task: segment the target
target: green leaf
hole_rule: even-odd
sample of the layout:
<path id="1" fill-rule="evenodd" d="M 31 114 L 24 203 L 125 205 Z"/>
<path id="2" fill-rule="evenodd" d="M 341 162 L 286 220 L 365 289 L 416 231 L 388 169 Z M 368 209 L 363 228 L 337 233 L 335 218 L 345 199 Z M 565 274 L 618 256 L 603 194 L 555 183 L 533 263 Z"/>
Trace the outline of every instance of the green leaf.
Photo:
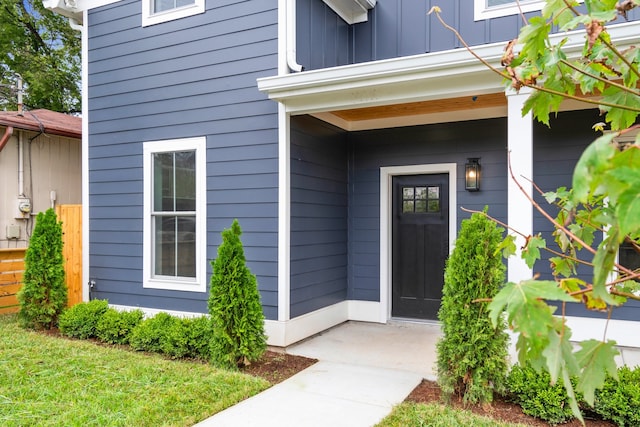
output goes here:
<path id="1" fill-rule="evenodd" d="M 602 105 L 600 108 L 604 111 L 607 111 L 606 120 L 611 123 L 612 130 L 620 130 L 625 129 L 633 125 L 639 112 L 630 109 L 640 109 L 640 98 L 637 94 L 624 91 L 610 85 L 603 93 L 602 103 L 604 102 L 618 106 L 617 108 Z"/>
<path id="2" fill-rule="evenodd" d="M 546 241 L 539 235 L 534 236 L 530 236 L 528 239 L 525 247 L 522 251 L 522 257 L 525 261 L 529 268 L 533 268 L 536 260 L 540 259 L 540 248 L 546 248 Z"/>
<path id="3" fill-rule="evenodd" d="M 567 371 L 570 376 L 578 375 L 579 369 L 573 353 L 573 346 L 569 340 L 571 332 L 567 329 L 560 333 L 554 329 L 549 331 L 548 340 L 548 344 L 544 350 L 543 355 L 546 360 L 547 368 L 552 380 L 552 384 L 556 382 L 562 371 Z"/>
<path id="4" fill-rule="evenodd" d="M 608 167 L 608 162 L 615 153 L 616 149 L 612 142 L 616 135 L 615 133 L 608 133 L 601 136 L 588 146 L 581 156 L 574 170 L 573 179 L 573 201 L 586 203 L 589 194 L 593 191 L 595 186 L 600 182 L 602 171 Z"/>
<path id="5" fill-rule="evenodd" d="M 620 194 L 616 208 L 616 215 L 618 219 L 618 223 L 620 228 L 620 234 L 625 235 L 640 230 L 640 187 L 634 187 Z"/>
<path id="6" fill-rule="evenodd" d="M 516 253 L 517 248 L 515 242 L 516 239 L 514 235 L 507 235 L 504 239 L 498 246 L 495 253 L 502 251 L 502 255 L 504 258 L 508 258 Z"/>
<path id="7" fill-rule="evenodd" d="M 493 299 L 488 308 L 493 325 L 497 326 L 499 317 L 503 310 L 507 311 L 509 319 L 513 319 L 519 310 L 523 309 L 526 305 L 539 303 L 540 299 L 571 302 L 575 300 L 559 287 L 555 281 L 541 281 L 530 279 L 516 284 L 512 282 L 507 283 Z"/>
<path id="8" fill-rule="evenodd" d="M 581 349 L 576 354 L 576 358 L 577 362 L 582 369 L 582 374 L 579 381 L 577 389 L 583 393 L 585 401 L 591 405 L 594 403 L 594 393 L 597 388 L 601 388 L 604 384 L 607 374 L 617 379 L 617 368 L 614 357 L 620 353 L 615 347 L 615 341 L 611 341 L 603 342 L 594 339 L 580 342 Z"/>

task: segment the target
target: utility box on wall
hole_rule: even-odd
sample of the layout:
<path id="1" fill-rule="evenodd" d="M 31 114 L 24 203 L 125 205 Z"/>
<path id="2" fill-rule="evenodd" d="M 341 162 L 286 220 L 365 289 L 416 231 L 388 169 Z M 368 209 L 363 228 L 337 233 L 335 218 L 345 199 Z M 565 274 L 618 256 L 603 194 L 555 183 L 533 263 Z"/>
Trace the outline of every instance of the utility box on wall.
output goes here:
<path id="1" fill-rule="evenodd" d="M 12 239 L 18 240 L 20 237 L 20 226 L 18 225 L 8 225 L 6 228 L 6 236 L 7 240 L 14 240 Z"/>

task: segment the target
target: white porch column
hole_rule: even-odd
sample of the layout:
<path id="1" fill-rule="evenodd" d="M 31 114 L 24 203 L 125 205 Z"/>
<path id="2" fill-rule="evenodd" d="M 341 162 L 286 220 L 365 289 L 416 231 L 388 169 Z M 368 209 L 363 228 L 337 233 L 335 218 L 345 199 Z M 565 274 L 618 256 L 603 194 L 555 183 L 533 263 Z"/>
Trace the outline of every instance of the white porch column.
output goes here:
<path id="1" fill-rule="evenodd" d="M 533 125 L 531 112 L 524 116 L 522 114 L 522 108 L 531 91 L 525 88 L 518 93 L 508 90 L 506 94 L 508 105 L 508 151 L 510 155 L 510 163 L 513 174 L 527 194 L 532 195 L 532 184 L 522 177 L 533 180 L 533 135 L 532 131 Z M 508 171 L 508 225 L 524 235 L 531 235 L 533 231 L 533 208 Z M 525 241 L 521 236 L 516 236 L 517 255 L 508 259 L 508 282 L 518 282 L 532 277 L 532 271 L 520 257 L 520 248 L 524 246 Z"/>
<path id="2" fill-rule="evenodd" d="M 278 103 L 279 148 L 278 195 L 279 193 L 278 202 L 278 321 L 283 322 L 290 320 L 290 117 L 282 103 Z"/>

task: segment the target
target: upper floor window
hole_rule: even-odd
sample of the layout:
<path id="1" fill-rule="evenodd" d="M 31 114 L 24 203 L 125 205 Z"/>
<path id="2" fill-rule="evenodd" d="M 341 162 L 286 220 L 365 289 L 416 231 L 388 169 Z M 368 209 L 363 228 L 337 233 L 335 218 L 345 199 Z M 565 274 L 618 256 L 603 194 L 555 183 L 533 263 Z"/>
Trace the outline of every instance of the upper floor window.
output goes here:
<path id="1" fill-rule="evenodd" d="M 542 9 L 545 1 L 538 0 L 520 0 L 518 6 L 518 2 L 513 0 L 474 0 L 474 20 L 480 20 L 516 14 L 523 12 L 529 12 Z"/>
<path id="2" fill-rule="evenodd" d="M 142 25 L 147 26 L 198 14 L 204 12 L 205 0 L 143 0 L 142 5 Z"/>
<path id="3" fill-rule="evenodd" d="M 144 222 L 143 226 L 144 242 L 143 251 L 144 273 L 144 287 L 164 289 L 204 292 L 206 288 L 206 239 L 206 193 L 205 189 L 206 147 L 205 138 L 190 138 L 186 139 L 146 142 L 143 149 L 144 175 Z"/>

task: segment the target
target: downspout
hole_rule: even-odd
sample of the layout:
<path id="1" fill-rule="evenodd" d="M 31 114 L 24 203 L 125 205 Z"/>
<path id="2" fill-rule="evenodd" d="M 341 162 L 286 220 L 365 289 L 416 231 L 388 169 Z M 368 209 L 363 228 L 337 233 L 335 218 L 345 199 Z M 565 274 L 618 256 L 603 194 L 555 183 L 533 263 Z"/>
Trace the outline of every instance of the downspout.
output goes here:
<path id="1" fill-rule="evenodd" d="M 24 196 L 24 149 L 23 132 L 19 132 L 18 137 L 18 194 L 20 197 Z M 33 184 L 30 185 L 33 186 Z"/>
<path id="2" fill-rule="evenodd" d="M 286 9 L 286 42 L 287 48 L 286 57 L 287 65 L 292 72 L 299 72 L 303 71 L 303 66 L 297 63 L 296 44 L 296 34 L 297 30 L 296 19 L 296 0 L 287 0 Z"/>
<path id="3" fill-rule="evenodd" d="M 11 136 L 12 136 L 14 128 L 11 126 L 7 126 L 5 132 L 0 140 L 0 151 L 2 151 L 2 150 L 7 143 Z"/>
<path id="4" fill-rule="evenodd" d="M 70 27 L 74 30 L 79 32 L 82 33 L 83 29 L 84 28 L 82 24 L 79 24 L 77 20 L 73 18 L 69 17 L 68 19 Z"/>

